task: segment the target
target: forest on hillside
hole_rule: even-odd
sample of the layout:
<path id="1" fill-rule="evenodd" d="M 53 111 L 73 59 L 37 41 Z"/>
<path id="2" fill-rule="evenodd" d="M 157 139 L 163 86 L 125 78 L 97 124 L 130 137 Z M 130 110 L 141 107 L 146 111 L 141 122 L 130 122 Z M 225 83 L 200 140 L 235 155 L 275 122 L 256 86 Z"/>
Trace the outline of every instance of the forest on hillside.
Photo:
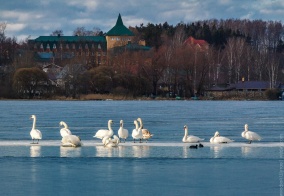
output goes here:
<path id="1" fill-rule="evenodd" d="M 44 84 L 44 96 L 50 96 L 60 94 L 67 96 L 77 97 L 81 94 L 94 93 L 117 93 L 135 97 L 144 95 L 167 96 L 179 96 L 183 97 L 202 96 L 212 85 L 236 83 L 242 80 L 249 81 L 269 81 L 271 89 L 275 88 L 278 82 L 284 83 L 284 60 L 283 56 L 284 42 L 284 25 L 279 21 L 245 20 L 235 19 L 217 20 L 213 19 L 188 23 L 179 23 L 175 25 L 171 25 L 166 22 L 162 24 L 141 24 L 135 27 L 129 27 L 135 34 L 135 40 L 145 40 L 147 46 L 153 47 L 150 51 L 124 50 L 117 52 L 109 52 L 106 64 L 99 66 L 87 65 L 85 58 L 77 57 L 67 63 L 86 65 L 87 69 L 81 72 L 74 72 L 71 77 L 66 78 L 69 87 L 62 89 L 52 88 L 47 77 L 43 77 L 42 69 L 33 69 L 36 67 L 40 67 L 28 45 L 28 39 L 18 44 L 16 37 L 5 37 L 5 23 L 0 23 L 0 97 L 21 98 L 23 92 L 29 92 L 29 98 L 33 98 L 35 92 Z M 206 50 L 183 44 L 189 36 L 206 41 L 210 45 Z M 86 30 L 83 26 L 74 30 L 74 34 L 89 35 L 104 35 L 97 27 L 94 31 Z M 52 34 L 56 35 L 59 31 L 63 35 L 63 30 L 55 30 Z M 63 67 L 65 62 L 55 62 Z"/>

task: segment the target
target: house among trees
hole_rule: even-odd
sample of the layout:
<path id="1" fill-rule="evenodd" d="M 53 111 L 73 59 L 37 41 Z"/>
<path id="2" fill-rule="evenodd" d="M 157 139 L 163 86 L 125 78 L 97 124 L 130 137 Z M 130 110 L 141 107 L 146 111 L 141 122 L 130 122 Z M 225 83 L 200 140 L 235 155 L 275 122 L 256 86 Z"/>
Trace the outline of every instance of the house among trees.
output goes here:
<path id="1" fill-rule="evenodd" d="M 205 51 L 209 49 L 209 44 L 204 40 L 196 39 L 191 36 L 189 38 L 184 41 L 184 45 L 185 44 L 189 46 L 195 47 L 203 51 Z"/>
<path id="2" fill-rule="evenodd" d="M 256 98 L 263 97 L 266 91 L 273 88 L 276 89 L 282 89 L 282 87 L 281 83 L 277 83 L 276 86 L 271 86 L 270 82 L 266 81 L 244 81 L 244 77 L 243 80 L 238 82 L 238 83 L 233 84 L 221 85 L 214 85 L 209 89 L 207 91 L 208 95 L 215 98 L 230 97 L 237 97 Z"/>

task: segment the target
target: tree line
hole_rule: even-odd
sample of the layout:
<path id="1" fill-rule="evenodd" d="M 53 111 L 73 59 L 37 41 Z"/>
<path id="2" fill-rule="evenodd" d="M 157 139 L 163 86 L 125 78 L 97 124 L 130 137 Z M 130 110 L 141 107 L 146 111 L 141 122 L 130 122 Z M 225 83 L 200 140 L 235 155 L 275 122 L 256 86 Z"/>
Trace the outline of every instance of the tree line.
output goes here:
<path id="1" fill-rule="evenodd" d="M 276 84 L 283 81 L 283 51 L 284 47 L 283 38 L 284 29 L 282 23 L 277 21 L 247 20 L 232 19 L 218 20 L 213 19 L 188 23 L 181 22 L 174 26 L 167 23 L 159 24 L 149 23 L 130 28 L 135 34 L 135 40 L 145 40 L 147 45 L 153 48 L 149 51 L 129 50 L 110 51 L 107 56 L 107 63 L 96 67 L 87 67 L 84 71 L 66 74 L 64 89 L 52 86 L 45 72 L 40 69 L 35 69 L 38 65 L 33 53 L 29 48 L 27 40 L 17 43 L 16 38 L 5 37 L 5 23 L 0 23 L 0 78 L 0 97 L 15 98 L 22 98 L 26 96 L 33 98 L 39 91 L 44 96 L 61 95 L 77 97 L 81 94 L 94 93 L 111 93 L 132 96 L 162 96 L 173 97 L 178 96 L 183 97 L 202 96 L 207 89 L 218 84 L 228 85 L 242 80 L 249 81 L 269 81 L 271 88 L 275 88 Z M 206 50 L 183 43 L 189 36 L 206 41 L 209 45 Z M 82 26 L 74 30 L 74 35 L 105 35 L 97 28 L 88 31 Z M 74 57 L 73 64 L 80 64 L 84 66 L 86 62 L 82 59 Z M 63 30 L 54 30 L 51 35 L 63 35 Z M 57 62 L 64 67 L 64 62 Z"/>

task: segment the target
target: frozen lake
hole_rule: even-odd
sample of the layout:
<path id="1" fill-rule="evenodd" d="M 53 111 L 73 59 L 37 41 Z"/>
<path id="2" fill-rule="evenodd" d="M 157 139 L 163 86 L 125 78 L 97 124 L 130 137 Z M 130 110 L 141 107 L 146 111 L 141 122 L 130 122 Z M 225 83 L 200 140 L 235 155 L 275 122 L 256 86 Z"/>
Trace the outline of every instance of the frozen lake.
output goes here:
<path id="1" fill-rule="evenodd" d="M 267 101 L 0 101 L 1 114 L 0 143 L 0 175 L 3 179 L 0 187 L 2 195 L 49 195 L 97 195 L 185 195 L 278 195 L 283 193 L 284 138 L 283 129 L 284 112 L 283 107 L 284 102 L 278 101 L 273 102 Z M 120 143 L 117 148 L 107 148 L 103 146 L 100 140 L 92 137 L 99 128 L 106 128 L 108 119 L 114 120 L 113 129 L 116 135 L 119 127 L 119 120 L 124 119 L 124 127 L 131 132 L 134 126 L 132 121 L 138 117 L 142 117 L 145 126 L 155 135 L 146 143 L 133 143 L 132 138 L 128 138 L 126 143 Z M 68 124 L 72 132 L 82 139 L 83 146 L 79 148 L 68 148 L 60 146 L 59 122 L 63 120 Z M 186 123 L 189 128 L 189 133 L 204 138 L 203 148 L 189 149 L 190 144 L 182 143 L 184 132 L 183 127 Z M 37 128 L 41 130 L 43 138 L 38 145 L 32 145 L 29 133 L 32 125 L 31 114 L 35 114 L 37 118 Z M 249 124 L 249 129 L 263 136 L 261 141 L 250 144 L 241 136 L 245 123 Z M 210 144 L 209 140 L 217 130 L 223 135 L 236 141 L 229 144 Z"/>

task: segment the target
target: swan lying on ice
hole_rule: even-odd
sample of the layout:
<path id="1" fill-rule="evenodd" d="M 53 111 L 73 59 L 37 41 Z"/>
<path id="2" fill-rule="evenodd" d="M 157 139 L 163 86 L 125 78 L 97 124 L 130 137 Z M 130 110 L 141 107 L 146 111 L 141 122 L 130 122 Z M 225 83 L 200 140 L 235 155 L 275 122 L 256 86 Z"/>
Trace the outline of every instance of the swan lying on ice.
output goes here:
<path id="1" fill-rule="evenodd" d="M 124 128 L 123 127 L 123 120 L 120 120 L 120 127 L 118 131 L 118 137 L 125 140 L 123 141 L 125 142 L 128 136 L 128 130 Z"/>
<path id="2" fill-rule="evenodd" d="M 190 135 L 188 135 L 188 129 L 187 125 L 184 125 L 184 128 L 185 134 L 182 140 L 183 142 L 188 143 L 200 143 L 198 142 L 205 140 L 203 139 L 202 139 L 196 136 Z"/>
<path id="3" fill-rule="evenodd" d="M 107 136 L 102 139 L 102 144 L 103 142 L 104 146 L 109 147 L 117 147 L 120 141 L 118 137 L 115 135 L 113 135 L 113 138 L 112 138 L 108 136 Z"/>
<path id="4" fill-rule="evenodd" d="M 67 124 L 63 121 L 62 120 L 59 124 L 60 126 L 64 126 L 64 127 L 60 129 L 60 133 L 62 137 L 69 135 L 72 135 L 71 131 L 69 129 Z"/>
<path id="5" fill-rule="evenodd" d="M 210 140 L 210 143 L 230 143 L 234 141 L 226 137 L 220 136 L 219 132 L 217 130 L 214 135 Z"/>
<path id="6" fill-rule="evenodd" d="M 248 130 L 248 124 L 245 124 L 245 129 L 242 133 L 242 135 L 241 133 L 242 137 L 248 140 L 249 140 L 249 144 L 251 144 L 252 141 L 260 141 L 262 138 L 256 133 Z"/>
<path id="7" fill-rule="evenodd" d="M 78 136 L 74 135 L 67 135 L 63 137 L 61 141 L 61 146 L 66 147 L 80 147 L 82 145 L 81 140 Z"/>
<path id="8" fill-rule="evenodd" d="M 35 115 L 31 115 L 31 117 L 29 118 L 33 119 L 33 123 L 32 128 L 30 132 L 30 135 L 32 139 L 32 143 L 30 144 L 35 144 L 34 142 L 34 140 L 37 140 L 37 143 L 36 144 L 38 144 L 40 139 L 42 139 L 42 134 L 40 130 L 36 129 L 36 117 Z"/>

